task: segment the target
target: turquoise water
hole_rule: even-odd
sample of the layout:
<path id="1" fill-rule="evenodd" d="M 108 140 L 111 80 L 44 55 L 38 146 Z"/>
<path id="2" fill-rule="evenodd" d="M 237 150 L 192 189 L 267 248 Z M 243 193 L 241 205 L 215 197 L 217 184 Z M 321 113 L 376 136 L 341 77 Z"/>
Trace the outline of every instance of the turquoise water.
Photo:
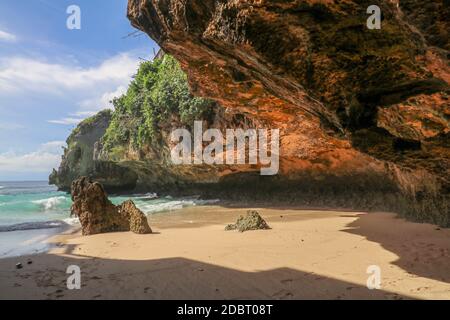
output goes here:
<path id="1" fill-rule="evenodd" d="M 62 220 L 69 217 L 70 213 L 71 200 L 69 196 L 62 192 L 58 192 L 54 186 L 50 186 L 44 182 L 0 182 L 0 226 L 31 222 L 36 222 L 56 220 Z"/>
<path id="2" fill-rule="evenodd" d="M 66 193 L 57 191 L 56 187 L 48 185 L 44 180 L 40 182 L 0 182 L 0 258 L 34 254 L 47 251 L 54 245 L 47 241 L 54 235 L 64 230 L 70 225 L 79 225 L 78 218 L 70 218 L 70 209 L 72 202 L 70 196 Z M 184 207 L 214 203 L 219 200 L 205 201 L 200 200 L 196 197 L 183 198 L 159 197 L 155 194 L 150 194 L 115 197 L 109 197 L 113 203 L 118 204 L 131 198 L 146 215 L 158 213 L 165 214 Z"/>
<path id="3" fill-rule="evenodd" d="M 57 222 L 59 221 L 71 224 L 77 223 L 76 219 L 70 219 L 70 209 L 72 202 L 70 196 L 66 193 L 57 191 L 56 186 L 51 186 L 45 181 L 38 182 L 0 182 L 0 231 L 26 230 L 50 228 L 59 226 Z M 131 198 L 144 213 L 149 214 L 174 210 L 189 206 L 211 203 L 211 201 L 204 201 L 200 200 L 196 197 L 184 198 L 158 197 L 154 194 L 149 193 L 144 195 L 109 197 L 114 204 L 118 204 Z"/>

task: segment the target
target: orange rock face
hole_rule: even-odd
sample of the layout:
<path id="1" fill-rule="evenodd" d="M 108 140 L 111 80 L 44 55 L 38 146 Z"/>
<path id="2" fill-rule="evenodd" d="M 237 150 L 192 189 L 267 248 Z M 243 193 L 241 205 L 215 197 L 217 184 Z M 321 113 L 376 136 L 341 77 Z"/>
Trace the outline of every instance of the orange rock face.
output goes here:
<path id="1" fill-rule="evenodd" d="M 133 26 L 145 32 L 159 44 L 163 50 L 175 56 L 187 73 L 194 94 L 214 99 L 225 107 L 243 114 L 268 128 L 280 128 L 281 140 L 279 181 L 288 182 L 298 181 L 292 188 L 321 190 L 329 188 L 356 189 L 367 195 L 373 192 L 390 193 L 399 191 L 420 202 L 424 194 L 432 198 L 438 194 L 436 214 L 450 220 L 446 199 L 450 188 L 449 108 L 449 91 L 448 42 L 443 31 L 449 22 L 443 18 L 436 22 L 426 21 L 433 18 L 436 8 L 448 13 L 448 4 L 444 1 L 435 1 L 432 8 L 421 9 L 419 17 L 411 13 L 422 1 L 397 2 L 393 1 L 378 1 L 383 15 L 381 30 L 369 30 L 366 25 L 367 16 L 366 10 L 372 1 L 338 1 L 212 0 L 168 1 L 146 0 L 129 0 L 128 16 Z"/>

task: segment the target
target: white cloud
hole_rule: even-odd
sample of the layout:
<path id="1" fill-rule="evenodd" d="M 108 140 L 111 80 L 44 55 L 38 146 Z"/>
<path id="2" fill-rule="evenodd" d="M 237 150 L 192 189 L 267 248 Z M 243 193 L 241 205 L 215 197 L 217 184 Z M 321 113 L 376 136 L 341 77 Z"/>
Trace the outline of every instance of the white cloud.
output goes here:
<path id="1" fill-rule="evenodd" d="M 70 113 L 69 116 L 61 119 L 53 120 L 47 120 L 48 123 L 64 125 L 76 125 L 88 117 L 94 116 L 99 110 L 94 110 L 96 111 L 79 111 L 74 113 Z M 107 108 L 103 108 L 101 109 L 105 109 Z"/>
<path id="2" fill-rule="evenodd" d="M 39 147 L 39 151 L 43 151 L 53 153 L 60 154 L 62 149 L 62 148 L 66 146 L 66 142 L 64 141 L 51 141 L 43 144 Z"/>
<path id="3" fill-rule="evenodd" d="M 18 39 L 17 38 L 14 34 L 9 33 L 5 31 L 0 30 L 0 41 L 13 42 L 14 42 Z"/>
<path id="4" fill-rule="evenodd" d="M 76 125 L 82 121 L 84 119 L 82 118 L 75 118 L 67 117 L 69 118 L 64 118 L 56 120 L 49 120 L 47 121 L 48 123 L 66 125 Z"/>
<path id="5" fill-rule="evenodd" d="M 98 112 L 96 111 L 78 111 L 80 112 L 71 113 L 70 116 L 79 117 L 89 117 L 94 115 Z"/>
<path id="6" fill-rule="evenodd" d="M 113 91 L 104 93 L 101 97 L 97 97 L 92 99 L 88 99 L 81 101 L 80 106 L 81 107 L 85 109 L 94 110 L 98 109 L 99 107 L 102 109 L 106 109 L 112 107 L 110 101 L 112 101 L 114 97 L 119 97 L 124 94 L 125 94 L 127 90 L 125 86 L 119 86 Z"/>
<path id="7" fill-rule="evenodd" d="M 29 58 L 17 57 L 0 58 L 0 96 L 40 95 L 46 95 L 77 99 L 74 104 L 80 106 L 77 115 L 55 120 L 49 120 L 50 123 L 65 124 L 74 124 L 102 109 L 111 108 L 110 102 L 114 97 L 119 96 L 125 92 L 132 77 L 136 72 L 139 64 L 139 58 L 128 53 L 122 53 L 104 61 L 95 67 L 84 68 L 74 65 L 68 65 L 45 62 Z"/>
<path id="8" fill-rule="evenodd" d="M 43 62 L 28 58 L 14 57 L 4 58 L 0 59 L 0 94 L 4 94 L 12 92 L 28 92 L 33 91 L 38 93 L 63 94 L 68 90 L 95 90 L 99 86 L 103 88 L 116 88 L 121 85 L 127 85 L 132 75 L 137 71 L 138 59 L 132 57 L 128 54 L 120 54 L 106 60 L 98 66 L 90 68 L 83 68 L 76 66 L 72 66 Z"/>
<path id="9" fill-rule="evenodd" d="M 41 145 L 36 151 L 24 154 L 19 154 L 12 152 L 0 153 L 0 172 L 7 173 L 49 173 L 54 168 L 58 167 L 61 160 L 61 156 L 63 151 L 62 147 L 66 145 L 64 141 L 53 141 Z"/>

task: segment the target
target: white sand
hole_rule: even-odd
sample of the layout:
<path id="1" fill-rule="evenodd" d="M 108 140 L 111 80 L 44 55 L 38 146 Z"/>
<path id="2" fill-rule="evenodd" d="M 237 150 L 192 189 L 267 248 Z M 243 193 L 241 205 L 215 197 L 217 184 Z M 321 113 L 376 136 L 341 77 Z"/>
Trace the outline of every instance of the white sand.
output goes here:
<path id="1" fill-rule="evenodd" d="M 318 299 L 450 299 L 450 229 L 437 230 L 436 226 L 407 222 L 387 213 L 368 214 L 353 212 L 313 211 L 279 208 L 256 208 L 273 229 L 243 233 L 223 231 L 226 224 L 234 222 L 239 214 L 248 210 L 210 206 L 188 208 L 173 213 L 153 215 L 149 220 L 155 234 L 139 235 L 128 233 L 115 233 L 83 237 L 78 234 L 58 236 L 51 240 L 60 246 L 47 253 L 32 256 L 33 264 L 26 266 L 27 257 L 0 260 L 0 298 L 69 299 L 73 298 L 92 299 L 299 299 L 305 298 Z M 66 267 L 74 264 L 80 266 L 82 273 L 82 289 L 70 291 L 66 287 Z M 365 286 L 369 275 L 365 272 L 370 264 L 381 267 L 381 290 L 370 290 Z M 14 267 L 17 262 L 24 262 L 24 268 L 18 271 Z"/>

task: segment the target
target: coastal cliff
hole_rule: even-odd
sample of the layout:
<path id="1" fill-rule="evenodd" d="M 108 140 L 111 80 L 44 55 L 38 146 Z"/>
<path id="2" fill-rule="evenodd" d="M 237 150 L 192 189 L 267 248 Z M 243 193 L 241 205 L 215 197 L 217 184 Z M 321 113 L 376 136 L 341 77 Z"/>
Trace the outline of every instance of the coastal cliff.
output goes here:
<path id="1" fill-rule="evenodd" d="M 176 129 L 181 128 L 192 130 L 195 120 L 202 120 L 204 128 L 217 128 L 223 131 L 228 128 L 243 128 L 256 127 L 256 123 L 242 114 L 229 112 L 211 100 L 195 97 L 190 94 L 186 76 L 175 59 L 168 55 L 161 55 L 153 61 L 143 62 L 125 94 L 113 100 L 114 111 L 104 110 L 80 123 L 67 140 L 67 148 L 64 153 L 60 167 L 50 175 L 49 183 L 57 185 L 60 190 L 69 191 L 72 182 L 83 176 L 87 176 L 103 185 L 108 192 L 116 193 L 131 192 L 148 192 L 185 193 L 192 194 L 208 188 L 210 184 L 218 183 L 222 177 L 234 171 L 254 170 L 247 166 L 217 166 L 207 165 L 175 166 L 171 164 L 170 149 L 173 145 L 170 138 L 171 132 Z"/>
<path id="2" fill-rule="evenodd" d="M 113 162 L 109 161 L 94 161 L 96 149 L 96 145 L 103 136 L 110 124 L 112 113 L 110 110 L 105 110 L 81 122 L 73 131 L 66 141 L 67 145 L 64 152 L 60 166 L 58 170 L 54 169 L 49 178 L 50 184 L 57 185 L 60 190 L 69 191 L 71 186 L 72 182 L 82 176 L 88 176 L 103 184 L 106 190 L 113 192 L 135 188 L 137 177 L 135 173 L 117 165 Z"/>
<path id="3" fill-rule="evenodd" d="M 329 151 L 341 150 L 354 158 L 359 156 L 356 151 L 412 169 L 422 168 L 439 177 L 448 189 L 450 173 L 448 141 L 449 133 L 449 68 L 445 48 L 431 48 L 417 28 L 413 28 L 407 18 L 393 1 L 378 1 L 384 17 L 381 30 L 369 30 L 366 26 L 366 9 L 371 5 L 370 1 L 250 1 L 171 1 L 129 0 L 128 15 L 133 25 L 147 33 L 167 52 L 175 56 L 187 72 L 193 93 L 218 100 L 225 107 L 251 114 L 266 121 L 271 127 L 283 129 L 282 158 L 292 160 L 311 159 Z M 449 11 L 448 4 L 437 1 L 440 10 Z M 422 10 L 422 15 L 435 14 L 430 10 Z M 284 166 L 288 170 L 293 168 L 291 163 Z"/>
<path id="4" fill-rule="evenodd" d="M 433 5 L 419 6 L 419 1 L 378 1 L 383 14 L 382 30 L 369 30 L 366 26 L 368 1 L 218 1 L 212 0 L 174 1 L 129 0 L 128 16 L 133 26 L 147 33 L 170 55 L 141 67 L 126 95 L 116 100 L 111 122 L 95 146 L 93 161 L 113 164 L 136 175 L 134 190 L 173 193 L 197 193 L 212 197 L 288 202 L 312 206 L 327 206 L 375 210 L 391 210 L 415 220 L 450 225 L 449 196 L 450 187 L 449 104 L 450 69 L 448 63 L 448 38 L 444 35 L 448 27 L 448 3 L 434 0 Z M 193 120 L 204 120 L 204 128 L 274 128 L 280 130 L 280 173 L 272 177 L 260 177 L 258 166 L 211 166 L 205 165 L 175 166 L 170 163 L 170 132 L 175 128 L 192 128 Z"/>
<path id="5" fill-rule="evenodd" d="M 337 199 L 355 193 L 366 199 L 378 193 L 391 194 L 399 192 L 409 199 L 405 209 L 414 218 L 448 223 L 450 214 L 447 203 L 450 184 L 449 105 L 448 24 L 449 5 L 447 1 L 437 1 L 424 5 L 419 1 L 377 1 L 383 15 L 381 30 L 369 30 L 366 25 L 370 1 L 225 1 L 207 0 L 179 1 L 129 0 L 128 16 L 133 26 L 145 32 L 167 52 L 175 56 L 187 74 L 193 94 L 213 99 L 229 110 L 238 111 L 270 127 L 281 129 L 280 175 L 288 184 L 296 180 L 295 190 L 321 190 L 320 194 L 333 193 Z"/>

